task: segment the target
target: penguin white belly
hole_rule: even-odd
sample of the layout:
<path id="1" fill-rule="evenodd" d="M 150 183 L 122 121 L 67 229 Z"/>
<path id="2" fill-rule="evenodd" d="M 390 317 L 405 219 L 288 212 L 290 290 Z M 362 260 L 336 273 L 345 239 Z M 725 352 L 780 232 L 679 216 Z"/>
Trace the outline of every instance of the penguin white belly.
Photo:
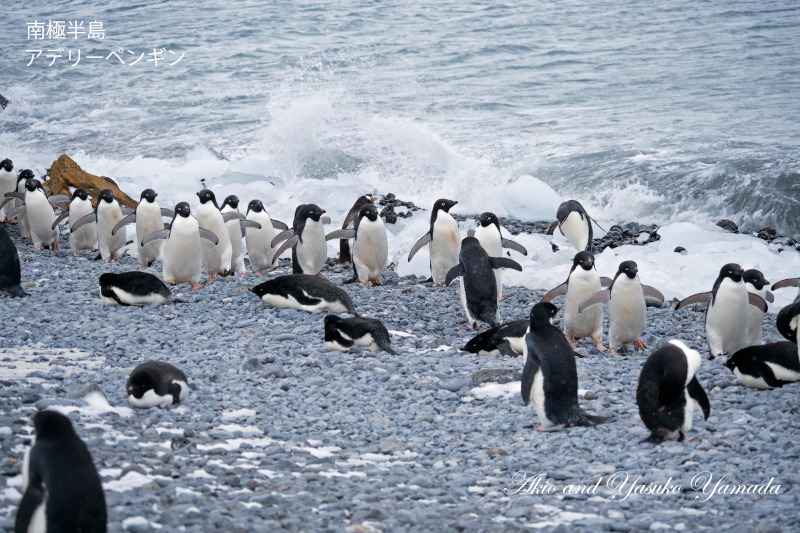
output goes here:
<path id="1" fill-rule="evenodd" d="M 10 192 L 14 192 L 16 189 L 16 174 L 12 171 L 7 171 L 4 169 L 0 169 L 0 201 L 5 200 L 5 193 Z M 4 221 L 7 213 L 11 211 L 14 207 L 15 202 L 11 201 L 4 207 L 0 213 L 0 222 Z"/>
<path id="2" fill-rule="evenodd" d="M 166 303 L 168 301 L 162 295 L 156 293 L 144 296 L 130 294 L 122 289 L 114 286 L 112 289 L 119 299 L 119 300 L 128 305 L 138 306 L 151 305 L 158 305 Z M 116 301 L 110 298 L 103 297 L 103 303 L 106 305 L 112 305 L 116 304 Z M 107 303 L 107 301 L 112 302 L 114 303 Z"/>
<path id="3" fill-rule="evenodd" d="M 358 237 L 352 249 L 352 257 L 359 275 L 359 281 L 364 282 L 377 279 L 384 271 L 388 262 L 388 241 L 383 221 L 379 218 L 374 222 L 364 217 L 360 223 Z"/>
<path id="4" fill-rule="evenodd" d="M 141 265 L 145 266 L 156 261 L 161 256 L 165 243 L 164 239 L 151 242 L 144 246 L 141 246 L 141 242 L 145 237 L 151 233 L 164 229 L 164 225 L 160 208 L 156 202 L 151 203 L 143 200 L 139 205 L 136 212 L 136 235 L 138 256 Z M 119 233 L 125 233 L 121 229 Z"/>
<path id="5" fill-rule="evenodd" d="M 345 306 L 339 302 L 328 302 L 324 300 L 310 295 L 303 290 L 304 295 L 308 298 L 313 299 L 320 299 L 320 302 L 314 305 L 306 305 L 300 304 L 290 293 L 287 297 L 271 294 L 265 294 L 262 298 L 263 301 L 277 308 L 290 308 L 313 313 L 317 313 L 322 311 L 327 310 L 333 313 L 344 313 L 348 311 Z"/>
<path id="6" fill-rule="evenodd" d="M 744 347 L 747 341 L 748 330 L 749 306 L 747 292 L 742 283 L 738 284 L 725 277 L 718 289 L 713 305 L 709 305 L 706 320 L 706 335 L 712 355 L 716 356 L 725 353 L 732 354 Z"/>
<path id="7" fill-rule="evenodd" d="M 192 218 L 186 219 L 179 216 L 174 220 L 169 237 L 164 245 L 163 256 L 163 278 L 166 283 L 180 283 L 189 282 L 196 285 L 200 279 L 201 259 L 199 230 L 197 222 Z"/>
<path id="8" fill-rule="evenodd" d="M 70 233 L 70 247 L 72 252 L 75 253 L 79 250 L 87 249 L 92 250 L 97 249 L 98 245 L 97 238 L 97 227 L 96 222 L 92 222 Z M 69 225 L 70 227 L 81 218 L 94 212 L 90 201 L 77 198 L 70 203 L 69 212 Z"/>
<path id="9" fill-rule="evenodd" d="M 232 250 L 230 238 L 226 225 L 221 214 L 210 201 L 199 206 L 197 210 L 197 219 L 199 226 L 210 231 L 216 235 L 218 239 L 218 243 L 216 245 L 204 238 L 201 243 L 202 261 L 203 267 L 209 275 L 221 273 L 230 269 Z"/>
<path id="10" fill-rule="evenodd" d="M 587 308 L 582 313 L 578 311 L 581 303 L 602 289 L 599 276 L 595 271 L 585 271 L 582 267 L 577 267 L 570 276 L 564 304 L 564 331 L 567 339 L 590 337 L 596 342 L 602 341 L 602 305 L 597 305 Z"/>
<path id="11" fill-rule="evenodd" d="M 326 348 L 330 351 L 336 351 L 349 352 L 350 348 L 348 347 L 343 346 L 337 341 L 326 341 Z"/>
<path id="12" fill-rule="evenodd" d="M 474 235 L 486 252 L 491 257 L 502 257 L 502 239 L 499 231 L 492 223 L 488 226 L 479 226 L 476 230 Z M 502 269 L 494 269 L 497 287 L 498 299 L 502 296 Z"/>
<path id="13" fill-rule="evenodd" d="M 157 394 L 154 390 L 150 389 L 145 392 L 139 400 L 132 395 L 129 395 L 129 402 L 131 406 L 138 408 L 148 408 L 158 406 L 168 406 L 173 404 L 173 396 L 169 394 L 161 396 Z"/>
<path id="14" fill-rule="evenodd" d="M 684 432 L 688 432 L 692 427 L 693 422 L 692 417 L 693 417 L 694 407 L 695 401 L 689 395 L 688 391 L 684 388 L 684 393 L 686 401 L 686 404 L 684 408 L 684 419 L 683 424 L 681 428 Z"/>
<path id="15" fill-rule="evenodd" d="M 434 284 L 439 284 L 444 281 L 449 270 L 459 263 L 459 255 L 461 247 L 461 240 L 457 222 L 453 218 L 450 214 L 440 211 L 433 226 L 433 232 L 431 241 L 429 244 L 431 272 Z"/>
<path id="16" fill-rule="evenodd" d="M 31 520 L 27 529 L 27 533 L 46 533 L 47 531 L 46 509 L 47 497 L 46 491 L 44 498 L 41 504 L 36 509 L 31 517 Z"/>
<path id="17" fill-rule="evenodd" d="M 126 237 L 126 231 L 118 231 L 116 235 L 112 236 L 111 233 L 113 228 L 123 217 L 122 212 L 119 206 L 115 201 L 110 204 L 108 202 L 102 201 L 98 207 L 97 212 L 97 234 L 99 251 L 103 260 L 106 261 L 119 249 L 124 246 Z"/>
<path id="18" fill-rule="evenodd" d="M 585 250 L 588 244 L 589 234 L 589 223 L 588 219 L 583 219 L 580 213 L 574 211 L 570 213 L 561 226 L 561 231 L 570 243 L 576 250 L 581 251 Z"/>
<path id="19" fill-rule="evenodd" d="M 738 368 L 734 368 L 733 373 L 741 383 L 747 387 L 759 389 L 763 390 L 767 390 L 772 389 L 765 381 L 762 377 L 756 378 L 747 374 L 743 374 Z"/>
<path id="20" fill-rule="evenodd" d="M 185 381 L 181 380 L 173 380 L 173 384 L 176 384 L 180 386 L 179 401 L 183 401 L 188 395 L 189 389 L 188 385 Z"/>
<path id="21" fill-rule="evenodd" d="M 800 380 L 800 373 L 797 372 L 777 364 L 768 362 L 766 363 L 770 368 L 774 374 L 777 379 L 783 381 L 792 381 L 792 382 Z"/>
<path id="22" fill-rule="evenodd" d="M 59 231 L 57 226 L 54 230 L 51 226 L 55 220 L 55 214 L 47 198 L 42 192 L 37 190 L 33 192 L 27 192 L 25 197 L 26 213 L 28 220 L 30 233 L 34 244 L 34 248 L 39 248 L 42 246 L 50 246 L 58 237 Z"/>
<path id="23" fill-rule="evenodd" d="M 231 256 L 230 268 L 231 272 L 238 274 L 244 273 L 245 271 L 244 257 L 242 251 L 242 234 L 239 220 L 226 222 L 232 251 Z"/>
<path id="24" fill-rule="evenodd" d="M 525 345 L 524 336 L 522 337 L 508 337 L 507 339 L 511 348 L 516 352 L 520 354 L 524 353 Z"/>
<path id="25" fill-rule="evenodd" d="M 245 238 L 248 256 L 251 266 L 254 271 L 266 270 L 270 267 L 275 250 L 270 246 L 271 240 L 275 237 L 275 233 L 271 219 L 265 212 L 252 212 L 247 215 L 247 220 L 251 220 L 257 222 L 261 225 L 261 229 L 251 228 L 247 228 L 245 232 Z"/>
<path id="26" fill-rule="evenodd" d="M 533 381 L 531 398 L 532 398 L 537 415 L 543 426 L 548 427 L 554 425 L 554 424 L 547 416 L 545 408 L 545 396 L 543 388 L 544 379 L 543 374 L 541 369 L 539 369 L 536 374 Z"/>
<path id="27" fill-rule="evenodd" d="M 761 310 L 755 306 L 749 305 L 748 301 L 748 312 L 747 341 L 745 347 L 750 346 L 761 345 L 763 320 L 765 314 Z M 759 290 L 755 289 L 752 285 L 748 283 L 747 286 L 748 291 L 759 296 L 766 301 L 767 286 L 766 286 Z"/>
<path id="28" fill-rule="evenodd" d="M 476 320 L 472 317 L 469 311 L 467 302 L 465 286 L 464 279 L 462 276 L 459 280 L 461 301 L 464 310 L 469 324 L 471 325 L 476 324 Z"/>
<path id="29" fill-rule="evenodd" d="M 324 227 L 321 221 L 318 222 L 308 219 L 302 234 L 302 243 L 298 242 L 295 251 L 298 262 L 304 274 L 315 275 L 319 273 L 327 258 L 327 243 L 325 240 Z"/>
<path id="30" fill-rule="evenodd" d="M 623 274 L 619 276 L 614 283 L 608 309 L 609 317 L 609 344 L 612 349 L 628 343 L 634 342 L 646 329 L 646 308 L 643 291 L 638 280 L 632 280 Z"/>
<path id="31" fill-rule="evenodd" d="M 24 238 L 31 238 L 30 228 L 29 227 L 27 214 L 21 214 L 17 220 L 19 221 L 20 227 L 21 236 Z M 21 180 L 17 186 L 17 192 L 25 194 L 26 193 L 25 184 L 25 180 Z M 16 200 L 8 204 L 12 204 L 16 207 L 23 205 L 23 200 Z"/>

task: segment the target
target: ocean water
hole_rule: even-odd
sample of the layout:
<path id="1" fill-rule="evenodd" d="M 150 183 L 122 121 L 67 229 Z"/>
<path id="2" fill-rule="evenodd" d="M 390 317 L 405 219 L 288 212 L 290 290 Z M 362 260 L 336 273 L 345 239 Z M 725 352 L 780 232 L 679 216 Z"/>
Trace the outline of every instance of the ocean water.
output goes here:
<path id="1" fill-rule="evenodd" d="M 393 193 L 427 207 L 437 197 L 457 198 L 462 214 L 492 210 L 505 215 L 501 199 L 506 184 L 528 174 L 548 183 L 562 198 L 577 198 L 599 220 L 652 223 L 709 222 L 728 217 L 751 229 L 771 224 L 785 234 L 800 235 L 800 4 L 787 1 L 734 2 L 721 0 L 667 3 L 566 1 L 517 3 L 385 1 L 271 2 L 174 1 L 150 5 L 134 2 L 85 0 L 76 2 L 5 2 L 0 50 L 0 92 L 12 102 L 0 115 L 0 155 L 42 173 L 60 153 L 67 153 L 89 171 L 116 177 L 132 195 L 151 185 L 169 200 L 192 199 L 202 184 L 267 201 L 293 205 L 274 208 L 288 218 L 299 199 L 327 202 L 330 212 L 347 210 L 356 191 Z M 28 22 L 53 20 L 102 21 L 106 39 L 28 40 Z M 169 62 L 185 53 L 176 65 L 131 62 L 162 47 Z M 125 66 L 116 59 L 86 59 L 121 49 Z M 51 67 L 47 49 L 65 49 Z M 45 50 L 29 67 L 30 49 Z M 83 58 L 73 66 L 78 48 Z"/>

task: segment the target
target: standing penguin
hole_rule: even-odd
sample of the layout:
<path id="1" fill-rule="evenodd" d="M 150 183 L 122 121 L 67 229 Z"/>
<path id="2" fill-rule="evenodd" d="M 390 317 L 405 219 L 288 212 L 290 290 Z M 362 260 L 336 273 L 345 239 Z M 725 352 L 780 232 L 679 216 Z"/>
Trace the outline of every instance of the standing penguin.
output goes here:
<path id="1" fill-rule="evenodd" d="M 326 240 L 343 237 L 353 237 L 353 242 L 351 259 L 354 267 L 354 276 L 351 281 L 359 281 L 367 287 L 370 281 L 375 286 L 381 284 L 379 277 L 384 271 L 388 263 L 388 240 L 384 221 L 380 218 L 376 206 L 370 203 L 362 207 L 355 222 L 354 229 L 337 230 L 326 236 Z"/>
<path id="2" fill-rule="evenodd" d="M 58 227 L 55 223 L 56 218 L 51 204 L 62 202 L 68 202 L 70 198 L 64 195 L 47 196 L 40 181 L 36 179 L 30 179 L 26 181 L 23 205 L 16 207 L 9 213 L 9 217 L 23 216 L 27 218 L 34 247 L 34 251 L 40 251 L 43 246 L 57 251 L 59 247 L 58 239 L 59 233 Z M 19 193 L 6 193 L 8 194 L 19 195 Z"/>
<path id="3" fill-rule="evenodd" d="M 758 307 L 763 313 L 767 313 L 767 305 L 763 298 L 754 293 L 748 293 L 743 280 L 744 270 L 737 264 L 732 263 L 723 266 L 710 292 L 696 294 L 684 299 L 676 306 L 676 310 L 692 304 L 709 302 L 705 323 L 706 335 L 710 350 L 712 359 L 721 354 L 731 355 L 747 345 L 748 335 L 749 305 Z"/>
<path id="4" fill-rule="evenodd" d="M 116 235 L 118 231 L 128 224 L 136 222 L 136 236 L 138 255 L 141 269 L 147 268 L 160 257 L 163 250 L 164 243 L 160 241 L 151 242 L 146 246 L 141 245 L 142 240 L 151 233 L 164 229 L 163 217 L 173 218 L 174 214 L 171 210 L 160 207 L 156 201 L 157 193 L 152 189 L 146 189 L 141 193 L 139 203 L 135 211 L 122 218 L 112 229 L 112 236 Z M 123 232 L 123 241 L 125 235 Z"/>
<path id="5" fill-rule="evenodd" d="M 23 496 L 16 516 L 15 531 L 19 533 L 52 532 L 106 533 L 107 513 L 102 484 L 87 446 L 77 435 L 69 418 L 55 411 L 45 410 L 33 416 L 36 439 L 34 446 L 26 453 L 23 463 Z"/>
<path id="6" fill-rule="evenodd" d="M 445 281 L 445 286 L 449 286 L 456 277 L 462 277 L 460 286 L 462 303 L 468 320 L 468 329 L 477 329 L 477 319 L 487 323 L 492 327 L 498 326 L 500 321 L 497 299 L 497 287 L 493 270 L 501 268 L 511 268 L 522 272 L 522 267 L 516 262 L 508 258 L 498 257 L 489 257 L 476 238 L 468 235 L 461 243 L 459 258 L 460 262 L 448 272 Z"/>
<path id="7" fill-rule="evenodd" d="M 271 267 L 274 268 L 278 265 L 272 265 L 273 257 L 275 250 L 270 244 L 275 237 L 275 229 L 288 230 L 287 224 L 277 220 L 272 220 L 260 200 L 252 200 L 248 205 L 246 220 L 259 224 L 261 228 L 244 228 L 245 238 L 250 265 L 256 276 L 262 276 L 261 271 Z"/>
<path id="8" fill-rule="evenodd" d="M 356 219 L 359 215 L 361 208 L 372 203 L 377 199 L 371 195 L 361 195 L 356 201 L 348 213 L 342 225 L 343 230 L 354 228 Z M 340 240 L 340 253 L 336 264 L 352 264 L 351 253 L 351 239 L 344 238 Z"/>
<path id="9" fill-rule="evenodd" d="M 657 301 L 659 305 L 663 303 L 664 297 L 662 293 L 653 287 L 641 284 L 638 275 L 638 265 L 633 261 L 625 261 L 620 264 L 617 272 L 609 288 L 596 293 L 591 296 L 579 306 L 578 312 L 582 313 L 592 306 L 608 301 L 609 327 L 609 345 L 611 355 L 618 355 L 617 347 L 633 342 L 635 348 L 642 350 L 647 347 L 640 336 L 646 328 L 647 323 L 645 298 L 649 298 Z"/>
<path id="10" fill-rule="evenodd" d="M 501 257 L 503 248 L 512 249 L 527 257 L 527 250 L 517 242 L 507 239 L 501 237 L 499 221 L 495 214 L 486 211 L 477 217 L 479 226 L 475 232 L 475 237 L 490 257 Z M 497 285 L 498 299 L 503 301 L 502 292 L 502 271 L 498 269 L 494 271 Z"/>
<path id="11" fill-rule="evenodd" d="M 163 278 L 166 283 L 173 285 L 186 282 L 191 283 L 191 290 L 197 290 L 203 288 L 198 283 L 201 277 L 201 238 L 215 244 L 219 241 L 214 233 L 204 228 L 200 228 L 198 222 L 192 214 L 188 202 L 180 202 L 175 208 L 170 228 L 157 231 L 150 234 L 140 242 L 144 246 L 158 239 L 166 239 L 162 255 L 163 269 Z"/>
<path id="12" fill-rule="evenodd" d="M 595 341 L 597 349 L 601 352 L 607 351 L 602 342 L 602 332 L 603 318 L 602 307 L 592 306 L 581 312 L 580 307 L 583 302 L 603 288 L 611 286 L 613 280 L 605 277 L 600 277 L 595 268 L 593 253 L 586 251 L 581 251 L 575 255 L 570 273 L 566 282 L 548 292 L 540 301 L 549 302 L 559 295 L 566 295 L 564 306 L 564 334 L 572 347 L 577 347 L 576 339 L 590 337 Z"/>
<path id="13" fill-rule="evenodd" d="M 576 363 L 573 351 L 563 334 L 552 322 L 558 311 L 556 306 L 548 302 L 541 302 L 534 305 L 530 313 L 530 322 L 529 329 L 525 337 L 525 355 L 526 359 L 521 382 L 521 395 L 526 406 L 532 400 L 542 426 L 536 429 L 542 431 L 551 426 L 558 424 L 565 425 L 592 426 L 609 421 L 607 417 L 589 415 L 578 405 L 578 379 Z"/>
<path id="14" fill-rule="evenodd" d="M 246 270 L 242 250 L 242 245 L 243 237 L 241 224 L 241 220 L 228 220 L 226 224 L 232 249 L 230 268 L 231 274 L 237 274 L 242 278 L 245 274 Z M 230 212 L 238 213 L 239 198 L 235 195 L 229 195 L 223 202 L 220 211 L 223 215 Z"/>
<path id="15" fill-rule="evenodd" d="M 457 221 L 449 214 L 449 210 L 459 202 L 445 199 L 440 199 L 435 202 L 432 211 L 429 232 L 419 239 L 412 248 L 408 257 L 409 262 L 422 247 L 430 242 L 430 267 L 434 284 L 441 284 L 445 279 L 448 273 L 459 261 L 461 242 Z"/>
<path id="16" fill-rule="evenodd" d="M 220 211 L 213 192 L 205 188 L 196 194 L 200 199 L 196 217 L 200 227 L 207 229 L 216 235 L 218 239 L 217 245 L 207 241 L 201 243 L 203 268 L 208 276 L 206 281 L 214 281 L 216 273 L 227 276 L 230 271 L 232 252 L 230 237 L 226 224 L 226 219 Z M 244 218 L 239 212 L 229 214 L 227 220 L 235 219 L 235 215 Z"/>
<path id="17" fill-rule="evenodd" d="M 21 279 L 21 271 L 20 262 L 16 247 L 4 228 L 0 227 L 0 295 L 14 297 L 23 297 L 29 295 L 20 287 Z"/>
<path id="18" fill-rule="evenodd" d="M 118 259 L 117 251 L 125 245 L 126 239 L 124 232 L 113 234 L 114 227 L 123 219 L 124 214 L 130 214 L 130 208 L 122 209 L 114 197 L 112 189 L 105 189 L 100 192 L 94 212 L 81 218 L 71 226 L 71 232 L 75 232 L 81 227 L 94 221 L 97 223 L 97 236 L 100 255 L 105 262 Z"/>
<path id="19" fill-rule="evenodd" d="M 17 177 L 13 171 L 13 162 L 9 159 L 4 159 L 0 164 L 0 202 L 4 199 L 5 192 L 16 192 Z M 0 209 L 0 222 L 4 222 L 6 219 L 6 214 L 14 208 L 14 204 L 9 204 L 4 209 Z"/>
<path id="20" fill-rule="evenodd" d="M 69 217 L 68 223 L 70 227 L 82 218 L 93 213 L 94 209 L 89 198 L 89 192 L 84 188 L 77 188 L 73 193 L 72 198 L 68 210 L 63 212 L 53 223 L 53 227 L 57 226 L 63 219 Z M 74 257 L 78 257 L 78 250 L 88 249 L 94 251 L 98 251 L 98 244 L 96 227 L 96 223 L 94 219 L 89 223 L 84 225 L 75 231 L 70 233 L 70 247 Z"/>
<path id="21" fill-rule="evenodd" d="M 669 440 L 693 440 L 693 437 L 687 437 L 687 432 L 691 429 L 694 402 L 698 403 L 703 412 L 704 420 L 708 419 L 710 412 L 710 405 L 707 395 L 697 379 L 697 374 L 701 365 L 701 358 L 698 352 L 689 348 L 680 340 L 671 340 L 668 344 L 653 352 L 644 363 L 639 378 L 636 397 L 640 415 L 647 428 L 651 431 L 651 435 L 642 441 L 656 444 Z"/>
<path id="22" fill-rule="evenodd" d="M 271 246 L 275 248 L 280 241 L 287 240 L 276 252 L 273 257 L 273 264 L 277 265 L 280 255 L 287 249 L 292 248 L 292 260 L 293 274 L 321 275 L 320 271 L 327 258 L 327 244 L 324 229 L 324 224 L 330 224 L 330 218 L 321 216 L 326 212 L 315 204 L 301 204 L 296 209 L 293 223 L 293 227 L 281 233 L 272 240 Z"/>
<path id="23" fill-rule="evenodd" d="M 36 179 L 32 170 L 28 169 L 23 169 L 17 177 L 16 191 L 24 195 L 25 191 L 26 183 L 28 179 Z M 31 234 L 28 222 L 27 215 L 23 213 L 19 218 L 21 237 L 24 239 L 31 238 Z M 14 207 L 18 207 L 22 205 L 24 200 L 19 199 L 14 203 Z"/>
<path id="24" fill-rule="evenodd" d="M 756 294 L 767 302 L 772 303 L 774 300 L 774 296 L 768 289 L 769 283 L 760 271 L 755 269 L 751 269 L 744 272 L 743 277 L 748 293 Z M 755 306 L 749 306 L 748 325 L 748 336 L 746 346 L 753 346 L 761 344 L 763 320 L 765 313 Z"/>
<path id="25" fill-rule="evenodd" d="M 575 200 L 568 200 L 560 205 L 557 211 L 557 218 L 559 230 L 567 239 L 573 247 L 579 251 L 592 251 L 593 233 L 592 224 L 593 220 L 587 213 L 581 204 Z"/>

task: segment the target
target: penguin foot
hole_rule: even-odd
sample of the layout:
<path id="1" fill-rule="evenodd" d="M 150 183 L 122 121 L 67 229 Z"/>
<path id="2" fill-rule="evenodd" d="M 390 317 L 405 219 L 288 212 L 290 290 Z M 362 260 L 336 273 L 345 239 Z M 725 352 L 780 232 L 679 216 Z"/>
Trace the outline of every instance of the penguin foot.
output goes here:
<path id="1" fill-rule="evenodd" d="M 209 274 L 205 281 L 207 282 L 216 281 L 217 281 L 217 278 L 213 275 L 215 274 Z M 193 286 L 192 290 L 197 290 Z"/>
<path id="2" fill-rule="evenodd" d="M 111 255 L 111 259 L 115 261 L 118 261 L 119 259 L 118 255 L 119 254 L 115 253 Z"/>
<path id="3" fill-rule="evenodd" d="M 678 440 L 686 440 L 687 442 L 691 442 L 697 438 L 693 436 L 689 436 L 685 431 L 681 430 L 680 435 L 681 438 Z"/>
<path id="4" fill-rule="evenodd" d="M 7 220 L 6 223 L 11 224 L 17 224 L 17 221 L 13 219 L 9 219 L 11 220 Z"/>
<path id="5" fill-rule="evenodd" d="M 245 276 L 246 272 L 241 272 L 240 274 L 239 272 L 239 277 L 242 278 L 246 277 Z"/>
<path id="6" fill-rule="evenodd" d="M 255 270 L 254 273 L 254 275 L 259 277 L 263 277 L 260 270 Z"/>
<path id="7" fill-rule="evenodd" d="M 40 251 L 43 249 L 40 247 L 34 247 L 33 251 Z"/>
<path id="8" fill-rule="evenodd" d="M 110 262 L 110 258 L 106 258 L 105 260 L 104 258 L 104 262 L 108 263 Z"/>
<path id="9" fill-rule="evenodd" d="M 501 296 L 499 298 L 498 296 L 498 301 L 501 301 L 511 299 L 506 297 Z"/>
<path id="10" fill-rule="evenodd" d="M 53 250 L 58 250 L 59 248 L 59 244 L 57 239 L 53 241 L 50 248 Z"/>
<path id="11" fill-rule="evenodd" d="M 363 284 L 365 287 L 369 287 L 369 280 L 365 280 L 364 279 Z"/>
<path id="12" fill-rule="evenodd" d="M 549 428 L 545 426 L 540 426 L 535 429 L 540 432 L 544 432 Z"/>
<path id="13" fill-rule="evenodd" d="M 611 348 L 610 353 L 610 355 L 619 355 L 618 350 L 617 352 L 616 348 Z"/>
<path id="14" fill-rule="evenodd" d="M 23 234 L 22 237 L 24 239 L 31 239 L 31 235 L 29 233 L 27 234 Z"/>
<path id="15" fill-rule="evenodd" d="M 598 341 L 596 344 L 596 349 L 601 352 L 603 352 L 607 351 L 607 348 L 603 345 L 601 341 Z"/>
<path id="16" fill-rule="evenodd" d="M 79 257 L 79 254 L 77 252 L 73 252 L 73 256 L 75 257 Z"/>
<path id="17" fill-rule="evenodd" d="M 99 248 L 95 247 L 91 249 L 92 252 L 96 252 L 99 250 L 97 249 Z"/>
<path id="18" fill-rule="evenodd" d="M 148 265 L 144 264 L 140 264 L 140 269 L 147 269 L 148 267 Z"/>
<path id="19" fill-rule="evenodd" d="M 319 277 L 324 279 L 323 274 L 322 276 L 321 272 L 317 272 L 319 273 L 315 274 Z"/>
<path id="20" fill-rule="evenodd" d="M 194 291 L 199 290 L 203 288 L 203 286 L 198 284 L 192 284 L 191 286 L 191 290 Z"/>
<path id="21" fill-rule="evenodd" d="M 647 347 L 645 343 L 641 338 L 637 338 L 634 342 L 634 347 L 640 350 L 644 350 Z"/>
<path id="22" fill-rule="evenodd" d="M 569 344 L 572 348 L 574 348 L 578 346 L 578 343 L 573 340 L 568 340 Z"/>
<path id="23" fill-rule="evenodd" d="M 381 286 L 382 284 L 382 283 L 379 278 L 377 278 L 373 280 L 372 281 L 373 286 Z"/>

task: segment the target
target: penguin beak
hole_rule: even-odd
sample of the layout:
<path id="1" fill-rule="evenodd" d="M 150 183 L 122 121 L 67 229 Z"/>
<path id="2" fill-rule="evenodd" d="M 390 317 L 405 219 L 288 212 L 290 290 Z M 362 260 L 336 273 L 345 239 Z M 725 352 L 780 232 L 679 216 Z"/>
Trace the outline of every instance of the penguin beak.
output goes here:
<path id="1" fill-rule="evenodd" d="M 133 393 L 133 387 L 129 387 L 128 390 L 128 395 L 132 395 Z"/>
<path id="2" fill-rule="evenodd" d="M 326 210 L 322 209 L 321 212 L 322 214 L 326 213 Z"/>
<path id="3" fill-rule="evenodd" d="M 372 202 L 377 201 L 377 197 L 374 197 L 372 198 L 371 199 Z"/>
<path id="4" fill-rule="evenodd" d="M 771 285 L 771 283 L 767 280 L 765 280 L 764 283 L 764 285 Z"/>
<path id="5" fill-rule="evenodd" d="M 200 192 L 197 192 L 196 194 L 199 198 L 200 196 Z"/>

